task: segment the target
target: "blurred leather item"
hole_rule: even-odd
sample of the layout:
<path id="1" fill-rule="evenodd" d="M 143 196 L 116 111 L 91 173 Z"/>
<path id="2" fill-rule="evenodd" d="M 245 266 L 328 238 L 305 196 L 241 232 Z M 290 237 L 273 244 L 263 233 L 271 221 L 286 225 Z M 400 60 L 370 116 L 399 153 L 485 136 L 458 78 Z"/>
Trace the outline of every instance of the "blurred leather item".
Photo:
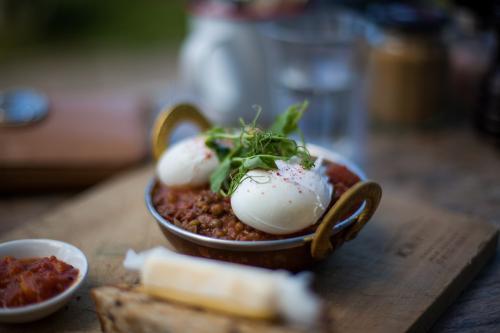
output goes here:
<path id="1" fill-rule="evenodd" d="M 117 94 L 107 95 L 65 95 L 49 95 L 50 104 L 48 116 L 38 123 L 20 127 L 0 128 L 0 192 L 17 192 L 29 190 L 52 190 L 87 187 L 121 170 L 143 161 L 148 155 L 147 142 L 148 102 L 137 96 Z"/>

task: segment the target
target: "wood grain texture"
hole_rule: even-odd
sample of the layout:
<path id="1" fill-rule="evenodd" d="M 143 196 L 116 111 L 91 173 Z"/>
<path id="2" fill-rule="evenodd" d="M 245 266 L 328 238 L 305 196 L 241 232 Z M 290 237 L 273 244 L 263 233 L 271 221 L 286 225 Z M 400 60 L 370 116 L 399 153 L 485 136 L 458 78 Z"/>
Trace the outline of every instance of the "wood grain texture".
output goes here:
<path id="1" fill-rule="evenodd" d="M 388 188 L 376 217 L 353 243 L 348 244 L 317 269 L 319 283 L 318 290 L 333 302 L 332 313 L 335 324 L 340 332 L 389 332 L 424 331 L 430 328 L 433 323 L 495 251 L 496 239 L 494 227 L 486 226 L 483 230 L 481 222 L 471 220 L 460 215 L 439 210 Z M 489 254 L 484 256 L 477 256 L 481 252 Z"/>
<path id="2" fill-rule="evenodd" d="M 38 123 L 28 126 L 0 128 L 0 193 L 24 192 L 31 190 L 83 189 L 145 160 L 148 154 L 147 136 L 148 102 L 140 96 L 120 93 L 108 94 L 53 94 L 49 96 L 50 104 L 49 115 Z"/>
<path id="3" fill-rule="evenodd" d="M 168 302 L 156 300 L 142 293 L 107 286 L 92 290 L 92 296 L 95 301 L 103 331 L 109 333 L 133 332 L 138 333 L 210 333 L 214 332 L 221 333 L 250 333 L 254 332 L 267 333 L 305 333 L 310 330 L 302 328 L 259 320 L 252 320 L 227 316 L 197 308 L 188 307 Z M 325 332 L 320 327 L 317 332 Z"/>
<path id="4" fill-rule="evenodd" d="M 416 132 L 404 134 L 394 134 L 374 133 L 370 138 L 368 147 L 367 172 L 386 186 L 391 185 L 406 193 L 431 203 L 435 206 L 456 212 L 469 215 L 494 224 L 500 227 L 500 150 L 468 128 L 446 129 L 430 132 Z M 497 247 L 496 255 L 485 268 L 478 277 L 446 312 L 433 328 L 433 332 L 455 333 L 460 332 L 500 332 L 500 247 Z"/>
<path id="5" fill-rule="evenodd" d="M 17 196 L 4 196 L 0 197 L 0 236 L 5 233 L 22 225 L 30 222 L 36 220 L 38 216 L 45 214 L 51 210 L 54 209 L 75 194 L 71 192 L 61 192 L 57 193 L 45 193 L 44 195 L 36 194 Z"/>
<path id="6" fill-rule="evenodd" d="M 429 328 L 432 323 L 453 300 L 495 250 L 496 229 L 485 223 L 443 210 L 438 209 L 387 187 L 380 209 L 375 217 L 354 241 L 347 244 L 327 260 L 314 268 L 317 276 L 316 288 L 330 303 L 330 314 L 333 318 L 333 330 L 340 332 L 387 332 L 418 331 Z M 27 325 L 0 326 L 2 332 L 89 332 L 99 332 L 99 326 L 89 294 L 91 288 L 104 285 L 137 282 L 137 276 L 126 272 L 121 265 L 126 249 L 144 250 L 158 245 L 168 245 L 146 210 L 143 201 L 143 190 L 153 168 L 147 167 L 139 169 L 103 184 L 75 198 L 54 212 L 1 236 L 1 241 L 31 237 L 48 237 L 70 242 L 81 248 L 89 258 L 90 270 L 89 278 L 83 288 L 65 309 L 46 319 Z"/>

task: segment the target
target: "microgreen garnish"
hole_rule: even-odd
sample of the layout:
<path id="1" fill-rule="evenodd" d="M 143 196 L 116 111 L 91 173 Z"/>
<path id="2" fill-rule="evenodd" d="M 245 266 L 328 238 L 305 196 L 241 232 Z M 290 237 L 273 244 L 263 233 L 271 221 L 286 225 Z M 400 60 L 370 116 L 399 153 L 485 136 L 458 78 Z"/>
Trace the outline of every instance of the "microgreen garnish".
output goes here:
<path id="1" fill-rule="evenodd" d="M 206 132 L 206 145 L 216 153 L 220 163 L 210 177 L 211 191 L 227 196 L 232 194 L 243 180 L 248 171 L 254 169 L 261 169 L 268 170 L 277 169 L 276 160 L 288 161 L 293 157 L 297 158 L 300 164 L 306 169 L 312 169 L 314 161 L 306 147 L 303 138 L 301 144 L 288 137 L 292 133 L 297 132 L 302 136 L 298 127 L 298 122 L 307 108 L 308 102 L 290 106 L 284 113 L 280 115 L 268 130 L 264 130 L 257 126 L 257 121 L 261 111 L 259 107 L 253 122 L 247 123 L 240 119 L 241 128 L 236 130 L 214 127 Z"/>

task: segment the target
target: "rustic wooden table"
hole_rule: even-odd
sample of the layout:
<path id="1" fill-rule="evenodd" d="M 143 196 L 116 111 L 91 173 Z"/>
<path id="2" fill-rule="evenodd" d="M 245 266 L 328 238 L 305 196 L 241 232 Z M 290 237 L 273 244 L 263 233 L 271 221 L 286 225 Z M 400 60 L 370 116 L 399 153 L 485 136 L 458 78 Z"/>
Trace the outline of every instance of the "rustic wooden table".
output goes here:
<path id="1" fill-rule="evenodd" d="M 375 136 L 369 146 L 368 172 L 386 186 L 391 185 L 413 194 L 433 203 L 437 206 L 472 215 L 500 226 L 500 149 L 494 147 L 469 130 L 445 130 L 433 133 L 418 134 L 394 137 L 390 136 Z M 490 263 L 434 326 L 435 332 L 500 332 L 500 256 L 497 255 Z"/>
<path id="2" fill-rule="evenodd" d="M 475 135 L 472 131 L 465 129 L 453 129 L 434 132 L 392 135 L 375 134 L 370 138 L 367 151 L 369 152 L 366 160 L 367 172 L 384 185 L 401 189 L 436 205 L 450 210 L 472 215 L 500 226 L 500 151 Z M 500 257 L 496 256 L 492 261 L 449 309 L 433 328 L 437 332 L 500 332 Z M 10 230 L 61 204 L 75 193 L 54 193 L 56 194 L 24 197 L 0 197 L 0 233 Z"/>
<path id="3" fill-rule="evenodd" d="M 437 206 L 472 215 L 500 226 L 500 150 L 492 146 L 467 129 L 452 129 L 429 133 L 398 135 L 373 135 L 368 142 L 366 168 L 369 175 L 381 182 L 383 186 L 392 186 L 433 203 Z M 169 87 L 171 80 L 175 80 L 176 64 L 175 55 L 177 51 L 159 49 L 154 51 L 99 54 L 64 53 L 56 56 L 52 54 L 39 55 L 35 58 L 14 60 L 0 63 L 0 89 L 15 86 L 34 86 L 47 92 L 82 91 L 102 90 L 111 88 L 126 91 L 141 92 L 154 96 Z M 500 332 L 500 256 L 487 266 L 434 327 L 435 332 Z M 55 208 L 76 193 L 53 193 L 20 197 L 0 197 L 0 235 L 44 213 Z"/>

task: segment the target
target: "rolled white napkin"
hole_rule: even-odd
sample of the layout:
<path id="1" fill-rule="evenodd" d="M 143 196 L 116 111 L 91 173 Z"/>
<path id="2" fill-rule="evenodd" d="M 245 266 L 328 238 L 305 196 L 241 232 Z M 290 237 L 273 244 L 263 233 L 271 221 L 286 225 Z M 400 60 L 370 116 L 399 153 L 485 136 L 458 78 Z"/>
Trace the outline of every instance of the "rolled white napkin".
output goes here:
<path id="1" fill-rule="evenodd" d="M 236 315 L 262 319 L 280 317 L 292 323 L 304 326 L 312 326 L 317 322 L 321 309 L 321 303 L 319 299 L 308 287 L 312 277 L 310 273 L 302 273 L 295 275 L 285 271 L 277 271 L 200 258 L 179 254 L 162 247 L 159 247 L 139 253 L 129 250 L 123 263 L 126 269 L 140 271 L 141 281 L 145 292 L 158 297 L 217 310 Z"/>

